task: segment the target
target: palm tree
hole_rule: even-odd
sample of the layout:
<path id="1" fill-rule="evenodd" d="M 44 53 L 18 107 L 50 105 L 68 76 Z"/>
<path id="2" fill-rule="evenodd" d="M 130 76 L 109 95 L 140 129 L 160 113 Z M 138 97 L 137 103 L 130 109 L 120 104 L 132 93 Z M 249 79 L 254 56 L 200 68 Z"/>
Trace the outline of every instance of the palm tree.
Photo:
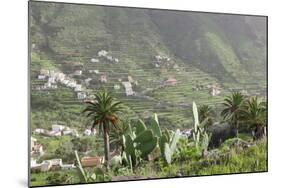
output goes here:
<path id="1" fill-rule="evenodd" d="M 246 108 L 244 111 L 244 116 L 245 120 L 250 126 L 254 128 L 254 136 L 253 134 L 254 139 L 260 139 L 264 134 L 264 128 L 266 124 L 266 104 L 265 102 L 260 100 L 256 97 L 253 97 L 246 101 Z"/>
<path id="2" fill-rule="evenodd" d="M 95 101 L 87 101 L 87 106 L 83 111 L 83 113 L 86 113 L 88 118 L 90 118 L 90 119 L 92 123 L 92 128 L 93 128 L 98 125 L 100 134 L 101 132 L 103 133 L 104 141 L 105 162 L 107 170 L 109 167 L 109 154 L 110 150 L 109 139 L 109 135 L 110 125 L 112 125 L 116 127 L 119 121 L 119 119 L 116 113 L 122 111 L 123 107 L 121 102 L 115 100 L 111 95 L 111 94 L 105 91 L 103 91 L 95 94 Z"/>
<path id="3" fill-rule="evenodd" d="M 239 92 L 233 92 L 232 95 L 225 98 L 223 104 L 224 108 L 221 113 L 221 117 L 222 116 L 224 120 L 229 121 L 230 124 L 235 132 L 235 135 L 237 138 L 238 134 L 238 130 L 240 121 L 242 121 L 242 117 L 245 101 L 245 96 L 243 95 Z"/>
<path id="4" fill-rule="evenodd" d="M 208 105 L 201 105 L 199 108 L 198 112 L 199 118 L 199 122 L 201 123 L 205 120 L 207 121 L 206 125 L 209 127 L 210 126 L 213 124 L 213 120 L 214 120 L 215 113 L 213 109 L 213 108 Z"/>

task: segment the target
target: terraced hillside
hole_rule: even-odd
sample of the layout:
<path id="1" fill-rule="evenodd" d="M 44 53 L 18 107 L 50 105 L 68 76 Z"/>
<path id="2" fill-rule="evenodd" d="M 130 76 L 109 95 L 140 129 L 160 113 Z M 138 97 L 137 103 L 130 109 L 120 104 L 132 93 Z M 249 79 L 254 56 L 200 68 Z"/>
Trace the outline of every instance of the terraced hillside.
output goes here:
<path id="1" fill-rule="evenodd" d="M 234 90 L 242 90 L 250 94 L 266 96 L 266 21 L 264 17 L 257 17 L 199 13 L 154 10 L 96 6 L 88 6 L 32 2 L 31 7 L 30 31 L 31 41 L 31 78 L 32 90 L 31 105 L 33 116 L 32 127 L 39 127 L 44 113 L 64 113 L 72 117 L 72 122 L 60 115 L 55 115 L 51 118 L 45 117 L 45 121 L 67 121 L 70 126 L 78 126 L 82 127 L 87 125 L 80 113 L 83 106 L 77 97 L 76 92 L 62 84 L 57 84 L 56 88 L 41 90 L 35 89 L 47 81 L 38 79 L 41 70 L 53 70 L 64 74 L 73 79 L 82 86 L 88 97 L 102 88 L 112 91 L 115 96 L 126 104 L 128 108 L 128 118 L 147 118 L 153 113 L 157 113 L 163 125 L 171 127 L 188 127 L 192 120 L 190 104 L 195 101 L 199 104 L 206 104 L 213 105 L 218 108 L 224 96 Z M 130 82 L 134 94 L 127 97 L 123 82 Z M 220 90 L 219 94 L 211 95 L 209 91 L 216 88 Z M 78 70 L 83 72 L 78 75 L 73 74 Z"/>

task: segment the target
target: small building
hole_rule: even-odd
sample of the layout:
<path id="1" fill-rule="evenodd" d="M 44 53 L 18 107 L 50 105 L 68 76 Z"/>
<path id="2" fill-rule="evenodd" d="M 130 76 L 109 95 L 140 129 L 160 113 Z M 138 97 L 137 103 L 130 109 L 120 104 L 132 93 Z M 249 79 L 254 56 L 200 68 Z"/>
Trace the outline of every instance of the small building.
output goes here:
<path id="1" fill-rule="evenodd" d="M 173 78 L 171 78 L 167 79 L 165 82 L 164 80 L 164 85 L 167 86 L 173 86 L 177 84 L 177 80 Z"/>
<path id="2" fill-rule="evenodd" d="M 62 164 L 61 167 L 62 170 L 70 170 L 76 168 L 74 164 Z"/>
<path id="3" fill-rule="evenodd" d="M 65 130 L 61 133 L 64 135 L 68 135 L 72 136 L 79 137 L 79 136 L 78 132 L 74 129 L 67 129 L 69 130 Z"/>
<path id="4" fill-rule="evenodd" d="M 101 75 L 100 80 L 102 83 L 106 83 L 107 81 L 107 76 L 105 75 Z"/>
<path id="5" fill-rule="evenodd" d="M 100 57 L 104 57 L 108 55 L 108 52 L 104 50 L 100 50 L 98 53 L 99 58 Z"/>
<path id="6" fill-rule="evenodd" d="M 106 56 L 106 59 L 109 61 L 113 62 L 113 57 L 111 56 Z"/>
<path id="7" fill-rule="evenodd" d="M 75 92 L 79 92 L 82 91 L 82 85 L 79 84 L 78 83 L 74 89 Z"/>
<path id="8" fill-rule="evenodd" d="M 93 157 L 85 156 L 87 157 L 83 157 L 81 160 L 81 165 L 84 167 L 90 167 L 101 166 L 104 162 L 104 157 L 98 157 L 100 156 Z"/>
<path id="9" fill-rule="evenodd" d="M 62 131 L 51 131 L 45 134 L 48 136 L 53 137 L 57 137 L 62 136 Z"/>
<path id="10" fill-rule="evenodd" d="M 55 84 L 56 82 L 55 77 L 49 77 L 48 79 L 48 83 Z"/>
<path id="11" fill-rule="evenodd" d="M 114 60 L 117 64 L 119 61 L 119 59 L 118 58 L 114 58 Z"/>
<path id="12" fill-rule="evenodd" d="M 135 93 L 132 88 L 132 86 L 130 82 L 122 82 L 122 83 L 125 88 L 126 96 L 130 96 L 135 94 Z"/>
<path id="13" fill-rule="evenodd" d="M 94 70 L 92 71 L 96 74 L 99 74 L 99 70 Z"/>
<path id="14" fill-rule="evenodd" d="M 78 92 L 77 95 L 77 99 L 81 100 L 86 99 L 87 96 L 85 92 Z"/>
<path id="15" fill-rule="evenodd" d="M 82 75 L 82 70 L 76 70 L 74 73 L 74 75 L 78 76 Z"/>
<path id="16" fill-rule="evenodd" d="M 44 75 L 40 75 L 42 74 L 38 75 L 38 79 L 41 80 L 47 79 L 46 78 L 46 76 Z"/>
<path id="17" fill-rule="evenodd" d="M 211 96 L 216 96 L 220 94 L 221 92 L 221 90 L 218 86 L 214 85 L 210 88 L 209 92 Z"/>
<path id="18" fill-rule="evenodd" d="M 86 80 L 85 78 L 85 82 L 88 86 L 89 85 L 91 80 L 93 79 L 91 78 L 87 78 Z"/>
<path id="19" fill-rule="evenodd" d="M 92 58 L 91 61 L 91 63 L 98 63 L 99 61 L 99 59 Z"/>
<path id="20" fill-rule="evenodd" d="M 47 130 L 39 128 L 36 129 L 32 132 L 35 134 L 42 134 L 46 133 Z M 35 138 L 35 140 L 36 140 L 36 139 Z"/>
<path id="21" fill-rule="evenodd" d="M 62 125 L 54 124 L 52 126 L 52 131 L 57 132 L 65 130 L 66 127 Z"/>

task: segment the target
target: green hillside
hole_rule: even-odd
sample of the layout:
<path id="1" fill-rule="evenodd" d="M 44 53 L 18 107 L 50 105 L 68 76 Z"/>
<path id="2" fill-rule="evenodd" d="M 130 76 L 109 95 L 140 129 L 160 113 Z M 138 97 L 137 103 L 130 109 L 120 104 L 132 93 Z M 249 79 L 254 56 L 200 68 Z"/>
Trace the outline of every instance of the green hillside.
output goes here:
<path id="1" fill-rule="evenodd" d="M 71 74 L 76 70 L 83 70 L 83 75 L 73 77 L 86 88 L 89 94 L 105 88 L 113 92 L 116 97 L 127 105 L 129 117 L 134 118 L 147 118 L 153 113 L 157 113 L 165 126 L 176 127 L 189 126 L 191 114 L 190 104 L 195 101 L 199 104 L 209 104 L 218 107 L 224 96 L 235 89 L 244 90 L 251 94 L 266 95 L 266 34 L 264 17 L 236 16 L 228 15 L 154 10 L 121 8 L 113 7 L 42 3 L 31 2 L 30 32 L 32 49 L 31 62 L 32 104 L 32 111 L 48 112 L 65 110 L 75 120 L 69 123 L 82 125 L 80 117 L 81 101 L 77 100 L 74 92 L 62 85 L 58 85 L 58 89 L 54 89 L 46 93 L 33 89 L 42 83 L 36 79 L 41 69 L 57 70 L 67 75 Z M 138 83 L 133 85 L 136 96 L 126 96 L 121 82 L 127 81 L 129 75 Z M 118 59 L 118 63 L 112 63 L 103 57 L 98 57 L 98 51 L 105 50 L 114 58 Z M 218 85 L 222 90 L 220 94 L 212 97 L 209 93 L 210 85 Z M 163 82 L 171 77 L 177 80 L 176 85 L 163 87 Z M 107 82 L 102 84 L 99 80 L 101 75 L 107 75 Z M 155 59 L 159 56 L 168 57 L 169 61 Z M 88 78 L 92 78 L 90 84 L 86 86 L 84 81 Z M 65 121 L 62 117 L 50 118 L 54 120 Z M 99 74 L 94 74 L 89 70 L 99 70 Z M 92 57 L 100 61 L 95 63 L 91 62 Z M 120 89 L 114 90 L 115 84 L 120 85 Z M 35 118 L 33 122 L 39 121 Z"/>

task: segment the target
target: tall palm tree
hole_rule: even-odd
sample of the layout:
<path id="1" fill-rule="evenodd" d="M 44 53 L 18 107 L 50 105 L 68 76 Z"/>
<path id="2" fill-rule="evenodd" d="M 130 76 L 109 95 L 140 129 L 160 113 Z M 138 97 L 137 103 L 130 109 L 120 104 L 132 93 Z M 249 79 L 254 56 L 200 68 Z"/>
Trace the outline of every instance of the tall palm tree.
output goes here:
<path id="1" fill-rule="evenodd" d="M 235 136 L 237 137 L 238 136 L 238 132 L 239 124 L 242 120 L 242 116 L 244 108 L 245 101 L 245 97 L 242 93 L 238 92 L 233 92 L 232 95 L 225 98 L 223 104 L 224 108 L 221 113 L 221 117 L 222 116 L 224 120 L 229 121 L 230 124 L 235 132 Z"/>
<path id="2" fill-rule="evenodd" d="M 265 102 L 260 100 L 256 97 L 253 97 L 246 101 L 246 107 L 244 111 L 244 117 L 246 122 L 253 128 L 254 128 L 254 136 L 253 134 L 254 139 L 260 139 L 264 134 L 264 128 L 266 124 L 266 104 Z"/>
<path id="3" fill-rule="evenodd" d="M 109 125 L 117 126 L 119 119 L 116 113 L 119 112 L 123 111 L 123 109 L 122 102 L 116 101 L 111 95 L 111 94 L 105 91 L 103 91 L 95 94 L 95 101 L 87 101 L 87 106 L 83 111 L 83 113 L 86 113 L 88 118 L 90 118 L 90 119 L 92 123 L 92 128 L 93 128 L 98 125 L 100 134 L 101 132 L 103 133 L 104 141 L 105 162 L 107 170 L 109 167 L 109 154 L 110 150 L 109 139 L 109 131 L 111 126 Z"/>
<path id="4" fill-rule="evenodd" d="M 198 112 L 199 118 L 200 123 L 201 123 L 205 120 L 207 121 L 206 125 L 209 127 L 210 126 L 213 124 L 215 113 L 213 109 L 213 108 L 208 105 L 201 105 L 199 108 Z"/>

